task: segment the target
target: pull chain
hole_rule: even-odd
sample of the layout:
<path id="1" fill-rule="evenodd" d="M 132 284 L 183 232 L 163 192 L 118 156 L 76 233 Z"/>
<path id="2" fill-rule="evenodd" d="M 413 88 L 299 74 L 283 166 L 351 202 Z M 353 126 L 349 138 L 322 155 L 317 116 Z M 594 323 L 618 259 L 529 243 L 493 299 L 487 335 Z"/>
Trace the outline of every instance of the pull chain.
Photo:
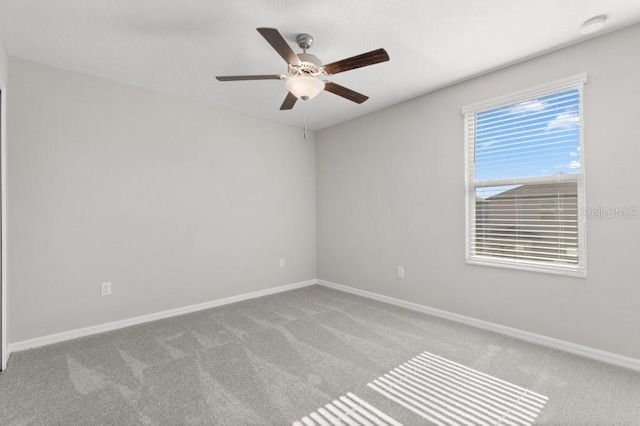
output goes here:
<path id="1" fill-rule="evenodd" d="M 304 104 L 304 139 L 307 139 L 307 103 L 306 101 L 302 104 Z"/>

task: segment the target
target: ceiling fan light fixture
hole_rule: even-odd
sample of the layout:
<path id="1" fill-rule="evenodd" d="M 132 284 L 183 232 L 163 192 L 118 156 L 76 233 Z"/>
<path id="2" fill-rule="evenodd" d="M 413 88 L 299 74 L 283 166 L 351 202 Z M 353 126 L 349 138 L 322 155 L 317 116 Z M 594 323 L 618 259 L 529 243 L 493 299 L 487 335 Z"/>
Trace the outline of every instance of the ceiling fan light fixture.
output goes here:
<path id="1" fill-rule="evenodd" d="M 305 100 L 312 99 L 325 89 L 325 82 L 313 76 L 305 75 L 301 75 L 299 76 L 294 76 L 287 79 L 285 85 L 288 91 L 290 92 L 299 99 Z"/>

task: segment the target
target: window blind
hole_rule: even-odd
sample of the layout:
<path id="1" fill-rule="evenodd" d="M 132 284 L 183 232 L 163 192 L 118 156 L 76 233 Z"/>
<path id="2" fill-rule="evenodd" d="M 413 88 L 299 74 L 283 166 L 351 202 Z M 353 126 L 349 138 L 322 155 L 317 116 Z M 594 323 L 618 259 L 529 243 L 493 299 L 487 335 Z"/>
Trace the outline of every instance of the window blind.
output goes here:
<path id="1" fill-rule="evenodd" d="M 576 77 L 465 108 L 467 216 L 467 262 L 473 263 L 582 276 L 586 275 L 586 260 L 584 218 L 584 180 L 583 155 L 582 88 L 586 75 Z"/>

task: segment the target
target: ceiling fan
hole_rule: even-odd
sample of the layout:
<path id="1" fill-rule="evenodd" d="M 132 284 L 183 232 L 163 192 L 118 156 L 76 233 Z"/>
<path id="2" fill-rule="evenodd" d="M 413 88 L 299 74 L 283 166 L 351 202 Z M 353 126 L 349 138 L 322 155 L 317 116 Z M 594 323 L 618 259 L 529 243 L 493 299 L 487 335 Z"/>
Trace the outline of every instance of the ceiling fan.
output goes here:
<path id="1" fill-rule="evenodd" d="M 359 104 L 367 100 L 368 96 L 362 94 L 332 82 L 323 80 L 323 76 L 328 76 L 354 69 L 388 61 L 389 57 L 385 49 L 379 49 L 324 65 L 319 58 L 306 52 L 313 44 L 313 37 L 308 34 L 299 34 L 296 39 L 298 45 L 304 52 L 296 55 L 277 29 L 271 28 L 257 28 L 257 30 L 287 63 L 289 76 L 281 74 L 263 75 L 219 76 L 215 78 L 220 81 L 267 80 L 285 80 L 286 87 L 289 92 L 279 110 L 291 110 L 298 99 L 307 100 L 316 96 L 323 90 L 327 91 Z"/>

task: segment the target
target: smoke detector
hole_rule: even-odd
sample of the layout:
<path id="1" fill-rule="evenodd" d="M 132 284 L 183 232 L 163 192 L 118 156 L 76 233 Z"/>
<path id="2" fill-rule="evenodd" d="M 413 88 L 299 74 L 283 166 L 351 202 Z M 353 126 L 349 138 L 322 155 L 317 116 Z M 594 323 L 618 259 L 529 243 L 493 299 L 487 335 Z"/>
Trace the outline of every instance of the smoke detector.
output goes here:
<path id="1" fill-rule="evenodd" d="M 606 15 L 600 15 L 589 19 L 583 23 L 580 27 L 580 33 L 587 34 L 592 33 L 600 30 L 604 27 L 607 17 Z"/>

